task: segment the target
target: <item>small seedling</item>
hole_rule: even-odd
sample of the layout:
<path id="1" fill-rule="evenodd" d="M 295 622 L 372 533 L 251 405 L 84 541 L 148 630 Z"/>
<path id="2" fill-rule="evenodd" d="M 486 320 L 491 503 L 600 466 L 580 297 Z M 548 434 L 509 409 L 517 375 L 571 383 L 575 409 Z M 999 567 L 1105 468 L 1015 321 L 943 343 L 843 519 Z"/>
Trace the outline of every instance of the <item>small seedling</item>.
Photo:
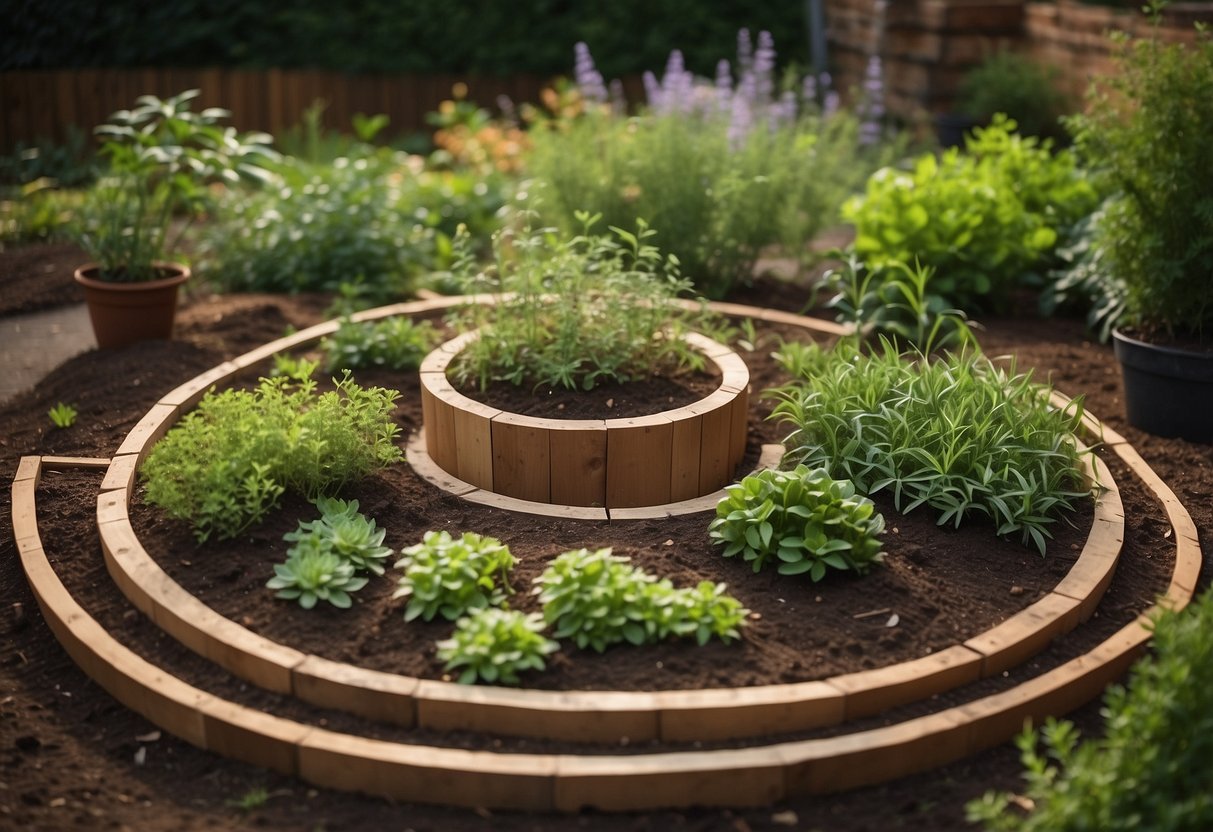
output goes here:
<path id="1" fill-rule="evenodd" d="M 508 547 L 497 539 L 468 532 L 456 540 L 447 532 L 428 531 L 424 536 L 423 542 L 402 550 L 402 558 L 394 565 L 405 572 L 393 597 L 410 597 L 404 618 L 408 622 L 420 617 L 429 622 L 439 613 L 448 620 L 455 620 L 469 611 L 503 603 L 510 590 L 507 574 L 516 561 Z"/>
<path id="2" fill-rule="evenodd" d="M 244 812 L 250 812 L 255 809 L 261 808 L 268 800 L 270 795 L 267 789 L 262 786 L 258 786 L 252 788 L 239 798 L 226 801 L 228 806 L 239 809 Z"/>
<path id="3" fill-rule="evenodd" d="M 48 415 L 55 427 L 62 429 L 70 427 L 75 423 L 78 413 L 76 409 L 70 405 L 60 402 L 49 410 Z"/>
<path id="4" fill-rule="evenodd" d="M 340 608 L 348 608 L 353 604 L 350 594 L 366 585 L 366 577 L 356 577 L 354 565 L 333 552 L 326 542 L 316 536 L 308 536 L 301 540 L 292 549 L 286 563 L 274 565 L 275 574 L 265 586 L 278 590 L 276 597 L 296 601 L 305 609 L 312 609 L 320 599 Z"/>

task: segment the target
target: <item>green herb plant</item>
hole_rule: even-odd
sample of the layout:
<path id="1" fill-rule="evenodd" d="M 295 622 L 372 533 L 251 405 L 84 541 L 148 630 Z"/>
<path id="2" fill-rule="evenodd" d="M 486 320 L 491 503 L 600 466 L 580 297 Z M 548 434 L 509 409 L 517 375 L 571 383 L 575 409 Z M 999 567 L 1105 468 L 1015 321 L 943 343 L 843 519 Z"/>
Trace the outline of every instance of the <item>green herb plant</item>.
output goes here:
<path id="1" fill-rule="evenodd" d="M 1026 814 L 1011 807 L 1010 795 L 991 792 L 968 805 L 969 820 L 996 832 L 1074 832 L 1097 829 L 1107 832 L 1130 832 L 1147 829 L 1157 832 L 1196 832 L 1213 828 L 1213 593 L 1207 591 L 1183 612 L 1164 611 L 1154 623 L 1153 651 L 1133 667 L 1127 685 L 1108 688 L 1102 711 L 1105 721 L 1103 736 L 1082 740 L 1072 722 L 1049 719 L 1039 731 L 1028 728 L 1017 740 L 1025 770 L 1025 795 L 1034 807 Z"/>
<path id="2" fill-rule="evenodd" d="M 477 609 L 458 619 L 452 637 L 437 643 L 437 657 L 445 663 L 445 670 L 452 671 L 463 668 L 458 679 L 460 684 L 471 684 L 480 681 L 510 685 L 519 684 L 519 673 L 529 670 L 544 670 L 546 657 L 560 648 L 559 644 L 543 635 L 545 624 L 541 613 L 525 614 L 519 611 L 488 607 Z"/>
<path id="3" fill-rule="evenodd" d="M 567 238 L 550 229 L 525 228 L 503 232 L 494 239 L 495 262 L 480 276 L 480 289 L 497 294 L 497 303 L 472 305 L 459 315 L 461 329 L 480 328 L 480 336 L 458 355 L 451 368 L 452 378 L 461 385 L 506 381 L 518 385 L 589 389 L 603 381 L 627 381 L 703 367 L 704 358 L 681 341 L 681 334 L 693 328 L 710 330 L 718 326 L 704 309 L 690 310 L 676 302 L 679 294 L 689 289 L 674 258 L 663 257 L 650 240 L 656 233 L 641 221 L 635 233 L 613 227 L 611 236 L 597 236 L 592 231 L 600 217 L 579 213 L 583 233 Z"/>
<path id="4" fill-rule="evenodd" d="M 407 316 L 396 316 L 379 321 L 355 322 L 347 318 L 342 320 L 337 331 L 322 343 L 326 356 L 326 368 L 331 372 L 341 369 L 383 368 L 397 370 L 417 369 L 426 354 L 438 344 L 438 333 L 429 321 L 415 322 Z"/>
<path id="5" fill-rule="evenodd" d="M 1050 264 L 1058 239 L 1064 239 L 1070 227 L 1098 205 L 1098 194 L 1068 149 L 1053 154 L 1049 142 L 1015 134 L 1015 122 L 998 116 L 988 127 L 974 129 L 964 151 L 954 147 L 938 157 L 929 153 L 914 160 L 909 170 L 885 168 L 869 177 L 865 192 L 843 205 L 843 217 L 856 226 L 855 254 L 878 275 L 892 263 L 918 263 L 933 270 L 927 292 L 946 307 L 996 309 L 1006 303 L 1012 288 L 1040 279 L 1032 277 Z"/>
<path id="6" fill-rule="evenodd" d="M 1023 135 L 1059 139 L 1065 137 L 1058 120 L 1067 110 L 1067 102 L 1056 85 L 1058 70 L 1047 68 L 1027 57 L 1016 53 L 1001 50 L 984 59 L 979 65 L 965 75 L 958 92 L 957 110 L 987 124 L 997 113 L 1003 113 L 1016 121 Z"/>
<path id="7" fill-rule="evenodd" d="M 56 428 L 65 429 L 72 426 L 76 421 L 78 414 L 77 410 L 72 406 L 62 402 L 58 402 L 48 412 L 49 419 Z"/>
<path id="8" fill-rule="evenodd" d="M 353 604 L 349 594 L 366 586 L 367 578 L 355 575 L 355 564 L 341 556 L 320 536 L 305 536 L 291 548 L 286 563 L 274 565 L 274 575 L 267 584 L 268 588 L 278 590 L 275 597 L 296 601 L 305 609 L 312 609 L 318 601 L 325 601 L 339 608 L 348 608 Z"/>
<path id="9" fill-rule="evenodd" d="M 786 575 L 808 574 L 814 582 L 823 579 L 829 569 L 862 573 L 883 559 L 880 537 L 886 523 L 869 498 L 857 496 L 850 480 L 833 480 L 824 468 L 811 469 L 801 464 L 791 471 L 763 470 L 728 487 L 716 510 L 716 517 L 709 526 L 709 537 L 718 545 L 724 546 L 724 557 L 742 556 L 758 572 L 772 559 L 778 562 L 778 573 Z"/>
<path id="10" fill-rule="evenodd" d="M 794 366 L 803 373 L 773 394 L 780 400 L 771 415 L 793 428 L 786 440 L 792 457 L 809 466 L 825 468 L 832 477 L 851 480 L 862 495 L 889 489 L 899 510 L 907 513 L 925 504 L 939 511 L 938 523 L 959 524 L 970 515 L 987 515 L 1000 535 L 1018 533 L 1043 554 L 1049 526 L 1059 512 L 1071 510 L 1085 493 L 1075 434 L 1083 417 L 1081 398 L 1060 410 L 1049 404 L 1049 389 L 1011 367 L 1006 371 L 975 351 L 947 355 L 936 360 L 907 360 L 887 340 L 873 353 L 863 353 L 852 341 L 844 340 L 828 353 L 813 345 L 791 351 Z"/>
<path id="11" fill-rule="evenodd" d="M 615 643 L 626 642 L 636 645 L 658 642 L 670 637 L 695 637 L 702 646 L 714 635 L 726 643 L 738 638 L 748 612 L 736 599 L 724 594 L 725 585 L 705 581 L 693 589 L 676 589 L 668 579 L 660 579 L 631 565 L 628 558 L 612 554 L 612 549 L 582 549 L 561 553 L 536 580 L 533 592 L 543 604 L 543 614 L 557 639 L 571 638 L 579 648 L 591 647 L 600 653 Z"/>
<path id="12" fill-rule="evenodd" d="M 421 543 L 402 549 L 396 568 L 404 571 L 393 598 L 409 597 L 404 617 L 407 622 L 420 617 L 429 622 L 439 613 L 448 620 L 458 619 L 469 611 L 500 605 L 511 591 L 507 575 L 516 561 L 508 547 L 495 538 L 468 532 L 455 539 L 446 531 L 427 531 Z"/>
<path id="13" fill-rule="evenodd" d="M 256 389 L 208 393 L 196 408 L 155 445 L 142 467 L 148 501 L 163 508 L 170 516 L 190 521 L 200 542 L 213 535 L 229 539 L 262 519 L 275 505 L 288 488 L 312 499 L 337 492 L 342 486 L 403 458 L 394 441 L 398 428 L 389 416 L 399 393 L 379 388 L 362 388 L 347 375 L 335 381 L 335 390 L 318 394 L 313 381 L 279 377 L 262 379 Z"/>

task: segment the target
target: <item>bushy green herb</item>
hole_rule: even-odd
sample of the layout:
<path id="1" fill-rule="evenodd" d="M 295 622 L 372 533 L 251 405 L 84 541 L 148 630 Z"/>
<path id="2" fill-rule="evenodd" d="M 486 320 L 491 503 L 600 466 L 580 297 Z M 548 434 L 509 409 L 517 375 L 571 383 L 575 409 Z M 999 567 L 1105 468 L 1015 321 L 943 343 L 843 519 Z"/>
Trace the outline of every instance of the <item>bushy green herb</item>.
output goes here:
<path id="1" fill-rule="evenodd" d="M 865 193 L 848 201 L 842 210 L 845 218 L 856 225 L 855 253 L 868 267 L 878 271 L 892 263 L 918 263 L 935 270 L 927 293 L 942 298 L 945 304 L 966 309 L 998 307 L 1014 286 L 1024 283 L 1033 270 L 1046 266 L 1060 235 L 1095 207 L 1099 198 L 1070 151 L 1052 152 L 1048 143 L 1014 134 L 1015 122 L 998 117 L 989 127 L 976 129 L 963 152 L 955 147 L 937 157 L 931 153 L 917 158 L 908 172 L 885 167 L 869 178 Z"/>
<path id="2" fill-rule="evenodd" d="M 544 622 L 541 613 L 526 613 L 489 607 L 477 609 L 458 620 L 452 638 L 438 642 L 437 657 L 444 662 L 448 671 L 464 668 L 458 679 L 459 683 L 470 684 L 478 681 L 514 685 L 519 683 L 518 673 L 528 670 L 544 670 L 546 656 L 559 649 L 558 643 L 543 636 Z"/>
<path id="3" fill-rule="evenodd" d="M 1030 375 L 1001 369 L 979 354 L 969 352 L 929 361 L 904 359 L 888 341 L 874 354 L 861 353 L 853 343 L 844 341 L 827 353 L 812 345 L 794 360 L 798 369 L 814 371 L 775 392 L 781 400 L 772 414 L 794 428 L 786 440 L 794 458 L 854 482 L 861 494 L 891 489 L 897 508 L 905 513 L 925 504 L 939 511 L 939 523 L 959 523 L 972 514 L 988 515 L 1000 536 L 1018 532 L 1043 554 L 1049 525 L 1059 511 L 1069 510 L 1084 493 L 1075 434 L 1083 417 L 1081 399 L 1063 411 L 1049 405 L 1047 388 L 1032 382 Z"/>
<path id="4" fill-rule="evenodd" d="M 343 320 L 334 335 L 322 342 L 326 353 L 326 365 L 330 372 L 341 369 L 357 369 L 379 367 L 397 370 L 416 369 L 429 351 L 438 343 L 438 333 L 428 321 L 416 322 L 406 316 L 396 316 L 379 321 L 357 322 Z"/>
<path id="5" fill-rule="evenodd" d="M 253 194 L 233 190 L 225 199 L 216 222 L 207 232 L 205 275 L 227 290 L 280 292 L 335 291 L 343 281 L 365 284 L 367 294 L 380 303 L 405 295 L 415 275 L 434 264 L 434 231 L 415 219 L 404 203 L 404 178 L 414 176 L 401 155 L 367 153 L 353 158 L 341 157 L 330 165 L 311 165 L 291 159 L 279 168 L 284 184 L 276 190 Z"/>
<path id="6" fill-rule="evenodd" d="M 883 558 L 879 536 L 886 524 L 869 499 L 857 495 L 850 480 L 833 480 L 824 468 L 811 469 L 801 464 L 791 471 L 763 470 L 727 487 L 725 497 L 717 504 L 716 517 L 709 526 L 709 535 L 716 544 L 723 545 L 725 558 L 741 554 L 758 573 L 772 556 L 779 562 L 778 573 L 788 575 L 809 574 L 813 581 L 822 580 L 829 568 L 862 572 Z"/>
<path id="7" fill-rule="evenodd" d="M 495 239 L 496 262 L 481 277 L 481 290 L 510 293 L 492 305 L 477 304 L 461 313 L 462 328 L 480 327 L 481 335 L 458 355 L 450 371 L 459 384 L 477 383 L 483 387 L 495 379 L 520 384 L 589 389 L 602 380 L 626 381 L 703 365 L 703 358 L 678 337 L 693 324 L 699 329 L 714 326 L 706 312 L 691 313 L 676 303 L 676 296 L 690 285 L 680 278 L 676 261 L 663 257 L 649 241 L 656 233 L 641 222 L 635 234 L 615 227 L 613 236 L 595 236 L 592 230 L 599 217 L 579 214 L 584 233 L 565 239 L 549 229 L 504 232 Z"/>
<path id="8" fill-rule="evenodd" d="M 1105 735 L 1081 742 L 1072 722 L 1049 720 L 1040 732 L 1046 750 L 1038 750 L 1038 732 L 1028 729 L 1018 738 L 1027 782 L 1026 795 L 1035 807 L 1025 815 L 1010 806 L 1009 796 L 990 793 L 968 805 L 969 819 L 999 832 L 1074 832 L 1099 829 L 1103 832 L 1202 832 L 1213 827 L 1213 592 L 1207 591 L 1183 613 L 1164 612 L 1154 626 L 1154 653 L 1134 666 L 1127 687 L 1112 686 L 1104 699 Z"/>
<path id="9" fill-rule="evenodd" d="M 54 426 L 61 429 L 65 429 L 72 426 L 75 422 L 78 415 L 77 410 L 72 406 L 62 402 L 58 402 L 48 411 L 48 416 Z"/>
<path id="10" fill-rule="evenodd" d="M 427 531 L 422 542 L 402 550 L 395 568 L 405 570 L 393 597 L 410 597 L 404 620 L 411 621 L 419 617 L 429 621 L 439 614 L 449 620 L 455 620 L 469 611 L 497 605 L 503 602 L 509 592 L 508 573 L 516 561 L 509 548 L 494 538 L 468 532 L 456 540 L 446 531 Z"/>
<path id="11" fill-rule="evenodd" d="M 668 579 L 660 579 L 631 565 L 628 558 L 614 555 L 610 548 L 595 550 L 582 549 L 563 553 L 536 579 L 534 592 L 544 605 L 544 617 L 555 629 L 553 635 L 557 638 L 571 638 L 580 648 L 591 647 L 601 653 L 610 645 L 626 641 L 635 645 L 658 642 L 672 636 L 695 636 L 701 645 L 714 635 L 726 642 L 736 639 L 748 613 L 737 600 L 724 594 L 725 585 L 704 582 L 694 589 L 676 589 Z"/>
<path id="12" fill-rule="evenodd" d="M 291 550 L 286 562 L 274 566 L 275 575 L 267 583 L 268 588 L 278 590 L 275 597 L 296 601 L 305 609 L 312 609 L 318 601 L 325 601 L 339 608 L 348 608 L 353 604 L 349 594 L 366 586 L 367 578 L 356 576 L 354 563 L 338 554 L 325 539 L 317 535 L 301 537 Z"/>
<path id="13" fill-rule="evenodd" d="M 291 542 L 300 542 L 307 538 L 315 537 L 341 558 L 353 564 L 356 569 L 365 569 L 377 575 L 385 574 L 382 562 L 392 554 L 392 550 L 382 545 L 386 531 L 376 528 L 376 522 L 358 512 L 358 500 L 346 501 L 334 498 L 321 498 L 316 501 L 317 508 L 321 511 L 321 517 L 314 521 L 300 522 L 298 528 L 284 536 L 284 540 Z"/>
<path id="14" fill-rule="evenodd" d="M 141 470 L 147 485 L 146 499 L 175 517 L 191 521 L 200 542 L 213 535 L 230 539 L 265 516 L 287 488 L 313 499 L 338 490 L 341 486 L 403 457 L 393 441 L 398 430 L 389 415 L 399 394 L 382 388 L 362 388 L 347 376 L 336 381 L 336 390 L 318 394 L 313 381 L 293 381 L 284 377 L 262 379 L 257 389 L 212 392 L 153 448 Z"/>
<path id="15" fill-rule="evenodd" d="M 1165 43 L 1155 37 L 1120 41 L 1117 69 L 1088 99 L 1086 113 L 1071 120 L 1079 150 L 1114 195 L 1098 228 L 1097 243 L 1104 253 L 1103 266 L 1108 277 L 1124 286 L 1126 321 L 1143 330 L 1208 338 L 1213 322 L 1213 166 L 1209 165 L 1208 141 L 1213 125 L 1213 40 L 1206 28 L 1189 44 Z M 1165 4 L 1152 2 L 1148 7 L 1157 16 Z"/>

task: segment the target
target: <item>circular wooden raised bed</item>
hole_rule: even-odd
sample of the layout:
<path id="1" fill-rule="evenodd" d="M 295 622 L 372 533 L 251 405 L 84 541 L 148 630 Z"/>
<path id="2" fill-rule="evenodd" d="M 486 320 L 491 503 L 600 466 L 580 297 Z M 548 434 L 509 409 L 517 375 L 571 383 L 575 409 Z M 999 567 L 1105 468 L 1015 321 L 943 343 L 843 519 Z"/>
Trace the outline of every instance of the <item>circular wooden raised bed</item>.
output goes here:
<path id="1" fill-rule="evenodd" d="M 566 420 L 532 417 L 504 411 L 462 395 L 445 376 L 450 362 L 478 336 L 474 332 L 455 337 L 430 353 L 420 367 L 425 444 L 429 457 L 444 471 L 478 489 L 527 501 L 562 505 L 625 508 L 680 502 L 714 492 L 730 482 L 746 451 L 749 373 L 743 359 L 726 346 L 699 334 L 687 334 L 683 339 L 719 370 L 721 385 L 703 400 L 683 407 L 642 417 L 598 420 Z"/>
<path id="2" fill-rule="evenodd" d="M 198 690 L 145 662 L 111 637 L 69 595 L 47 561 L 37 525 L 34 492 L 43 466 L 107 468 L 97 502 L 97 520 L 107 564 L 117 583 L 137 607 L 189 647 L 259 686 L 379 719 L 420 726 L 499 730 L 503 722 L 527 736 L 579 735 L 606 724 L 614 734 L 625 721 L 634 736 L 673 741 L 711 737 L 759 737 L 797 724 L 830 724 L 924 697 L 1009 668 L 1091 615 L 1111 575 L 1124 531 L 1112 478 L 1097 460 L 1099 481 L 1113 487 L 1101 496 L 1090 536 L 1079 560 L 1052 593 L 1003 624 L 934 657 L 819 682 L 751 688 L 645 693 L 512 691 L 397 677 L 318 659 L 261 638 L 206 608 L 151 563 L 129 523 L 128 506 L 138 463 L 147 450 L 211 385 L 229 379 L 283 350 L 309 343 L 336 328 L 332 321 L 289 336 L 217 367 L 166 395 L 138 422 L 111 460 L 24 457 L 12 484 L 13 528 L 19 554 L 44 615 L 56 636 L 81 667 L 123 703 L 195 745 L 326 786 L 364 791 L 397 799 L 484 807 L 574 811 L 586 805 L 613 810 L 696 805 L 757 805 L 789 796 L 850 788 L 923 770 L 1002 741 L 1019 730 L 1024 720 L 1062 713 L 1095 696 L 1126 669 L 1149 639 L 1148 617 L 1162 606 L 1182 608 L 1193 595 L 1202 562 L 1197 530 L 1181 503 L 1123 438 L 1086 413 L 1083 432 L 1103 439 L 1162 503 L 1173 530 L 1177 556 L 1171 583 L 1158 605 L 1083 655 L 999 693 L 901 722 L 826 738 L 696 752 L 663 752 L 639 755 L 494 753 L 371 740 L 265 714 Z M 445 299 L 376 310 L 359 316 L 366 319 L 428 311 L 453 303 Z M 727 311 L 770 320 L 779 313 L 735 307 Z"/>

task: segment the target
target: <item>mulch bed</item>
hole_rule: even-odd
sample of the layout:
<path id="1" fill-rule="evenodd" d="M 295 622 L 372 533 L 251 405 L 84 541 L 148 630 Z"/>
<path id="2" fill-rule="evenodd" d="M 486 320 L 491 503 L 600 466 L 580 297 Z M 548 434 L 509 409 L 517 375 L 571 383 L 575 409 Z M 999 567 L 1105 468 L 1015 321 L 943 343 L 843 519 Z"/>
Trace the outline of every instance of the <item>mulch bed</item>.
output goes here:
<path id="1" fill-rule="evenodd" d="M 1015 788 L 1021 775 L 1013 748 L 1000 748 L 930 773 L 844 795 L 796 801 L 762 810 L 665 812 L 615 817 L 586 813 L 576 818 L 486 813 L 403 805 L 320 790 L 196 750 L 168 736 L 150 740 L 152 725 L 112 701 L 70 662 L 44 624 L 22 576 L 5 515 L 0 546 L 5 642 L 0 662 L 0 827 L 58 829 L 87 826 L 160 830 L 256 825 L 267 828 L 560 829 L 755 829 L 759 828 L 962 829 L 964 802 L 991 788 Z M 897 517 L 887 505 L 889 562 L 864 579 L 834 575 L 819 585 L 796 585 L 718 556 L 704 540 L 705 516 L 610 526 L 515 518 L 437 494 L 400 466 L 349 493 L 389 531 L 388 544 L 400 548 L 429 528 L 470 529 L 502 536 L 523 562 L 514 578 L 519 606 L 540 561 L 574 545 L 607 545 L 681 584 L 709 571 L 759 614 L 742 642 L 733 646 L 617 648 L 602 656 L 570 649 L 536 685 L 560 688 L 705 686 L 807 679 L 914 655 L 977 632 L 1052 586 L 1086 532 L 1062 528 L 1046 560 L 1012 542 L 999 542 L 978 526 L 941 534 L 926 515 Z M 38 387 L 0 409 L 0 469 L 10 478 L 21 453 L 109 456 L 149 405 L 174 386 L 233 355 L 319 319 L 324 298 L 194 298 L 182 313 L 178 341 L 79 356 L 60 367 Z M 137 503 L 135 521 L 151 552 L 210 604 L 274 638 L 290 638 L 368 665 L 440 679 L 430 646 L 450 625 L 403 625 L 401 603 L 390 599 L 393 580 L 372 582 L 351 618 L 333 610 L 310 616 L 264 591 L 269 565 L 283 557 L 282 535 L 311 509 L 297 499 L 245 540 L 197 547 L 185 527 Z M 1010 354 L 1067 393 L 1086 393 L 1089 409 L 1127 436 L 1189 508 L 1205 540 L 1213 522 L 1213 448 L 1146 436 L 1122 423 L 1119 374 L 1109 347 L 1092 342 L 1076 321 L 1023 318 L 987 322 L 981 340 L 990 355 Z M 104 578 L 91 521 L 97 474 L 48 474 L 39 495 L 46 546 L 92 613 L 141 651 L 163 653 L 187 679 L 222 676 L 177 649 L 120 600 Z M 1162 510 L 1126 472 L 1113 468 L 1129 509 L 1125 560 L 1092 627 L 1111 630 L 1115 621 L 1145 607 L 1167 567 L 1167 524 Z M 53 430 L 43 415 L 58 400 L 74 400 L 82 414 L 74 428 Z M 265 806 L 246 811 L 231 805 L 258 784 L 272 795 Z M 355 622 L 341 640 L 300 629 L 300 623 L 331 631 L 336 622 Z M 895 628 L 883 616 L 855 619 L 854 614 L 886 607 L 900 614 Z M 1097 707 L 1079 713 L 1081 726 L 1097 729 Z M 772 373 L 755 367 L 755 390 L 771 383 Z M 401 408 L 401 426 L 414 427 L 420 415 Z M 752 442 L 764 441 L 774 426 L 760 422 Z M 1081 637 L 1060 649 L 1082 652 Z M 238 693 L 239 682 L 214 681 Z"/>

